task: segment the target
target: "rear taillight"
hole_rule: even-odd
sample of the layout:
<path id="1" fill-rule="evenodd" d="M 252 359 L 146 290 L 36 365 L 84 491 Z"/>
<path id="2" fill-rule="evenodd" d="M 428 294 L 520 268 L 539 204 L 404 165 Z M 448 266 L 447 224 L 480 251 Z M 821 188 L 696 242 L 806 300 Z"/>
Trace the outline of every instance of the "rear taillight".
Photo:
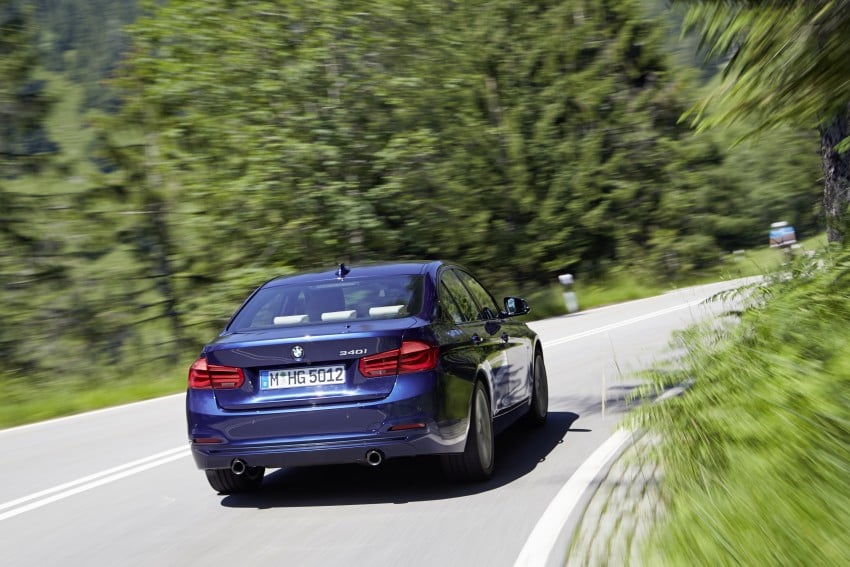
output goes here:
<path id="1" fill-rule="evenodd" d="M 188 379 L 188 385 L 190 389 L 231 389 L 240 388 L 244 382 L 244 374 L 241 368 L 207 364 L 206 358 L 199 358 L 190 367 Z"/>
<path id="2" fill-rule="evenodd" d="M 361 358 L 359 364 L 360 373 L 365 377 L 377 377 L 397 374 L 398 370 L 399 348 L 389 351 Z"/>
<path id="3" fill-rule="evenodd" d="M 437 366 L 439 347 L 420 341 L 404 341 L 400 348 L 361 358 L 359 364 L 360 373 L 366 378 L 433 370 Z"/>
<path id="4" fill-rule="evenodd" d="M 439 350 L 437 346 L 417 341 L 406 341 L 401 344 L 399 360 L 399 374 L 414 372 L 431 370 L 435 368 L 437 364 Z"/>

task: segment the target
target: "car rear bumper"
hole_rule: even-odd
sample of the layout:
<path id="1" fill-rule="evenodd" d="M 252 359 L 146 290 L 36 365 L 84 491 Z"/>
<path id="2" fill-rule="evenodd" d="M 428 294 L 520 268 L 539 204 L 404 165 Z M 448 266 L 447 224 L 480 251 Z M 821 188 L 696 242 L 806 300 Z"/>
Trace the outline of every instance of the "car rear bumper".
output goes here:
<path id="1" fill-rule="evenodd" d="M 295 443 L 237 444 L 210 444 L 192 443 L 192 455 L 199 469 L 217 469 L 230 468 L 235 460 L 240 460 L 250 467 L 260 466 L 270 468 L 356 463 L 367 464 L 367 452 L 378 451 L 382 459 L 458 452 L 463 450 L 465 439 L 446 440 L 426 429 L 413 435 L 376 436 L 356 440 L 342 439 Z"/>
<path id="2" fill-rule="evenodd" d="M 366 463 L 368 451 L 379 451 L 381 459 L 462 452 L 469 423 L 466 397 L 467 385 L 458 381 L 452 391 L 459 392 L 453 403 L 446 403 L 452 397 L 438 394 L 435 386 L 436 376 L 428 375 L 411 375 L 399 380 L 389 397 L 369 402 L 241 411 L 226 410 L 219 407 L 210 391 L 189 391 L 187 398 L 188 431 L 194 460 L 200 469 L 228 469 L 237 458 L 250 467 L 262 466 L 272 468 L 350 463 Z"/>

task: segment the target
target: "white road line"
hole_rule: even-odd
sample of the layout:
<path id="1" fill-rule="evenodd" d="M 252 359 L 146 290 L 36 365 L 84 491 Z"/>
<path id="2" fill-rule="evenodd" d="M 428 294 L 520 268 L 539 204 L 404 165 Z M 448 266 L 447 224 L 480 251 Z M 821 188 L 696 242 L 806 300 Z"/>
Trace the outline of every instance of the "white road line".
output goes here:
<path id="1" fill-rule="evenodd" d="M 191 450 L 187 447 L 179 447 L 140 459 L 90 475 L 4 503 L 0 504 L 0 510 L 8 510 L 0 514 L 0 521 L 5 520 L 52 503 L 92 489 L 189 456 Z"/>
<path id="2" fill-rule="evenodd" d="M 614 323 L 579 333 L 561 338 L 543 342 L 544 347 L 556 346 L 598 334 L 603 333 L 639 322 L 696 306 L 705 301 L 703 298 L 690 301 L 690 302 L 657 311 Z"/>
<path id="3" fill-rule="evenodd" d="M 594 481 L 601 470 L 631 439 L 631 431 L 619 430 L 601 445 L 576 471 L 561 489 L 542 515 L 522 549 L 514 565 L 516 567 L 543 567 L 556 543 L 566 522 L 590 484 Z"/>
<path id="4" fill-rule="evenodd" d="M 591 484 L 595 482 L 600 472 L 632 439 L 635 432 L 621 429 L 608 438 L 574 473 L 552 501 L 538 521 L 515 562 L 514 567 L 545 567 L 549 557 L 568 519 Z M 669 389 L 657 398 L 653 403 L 660 403 L 685 391 L 687 384 Z"/>

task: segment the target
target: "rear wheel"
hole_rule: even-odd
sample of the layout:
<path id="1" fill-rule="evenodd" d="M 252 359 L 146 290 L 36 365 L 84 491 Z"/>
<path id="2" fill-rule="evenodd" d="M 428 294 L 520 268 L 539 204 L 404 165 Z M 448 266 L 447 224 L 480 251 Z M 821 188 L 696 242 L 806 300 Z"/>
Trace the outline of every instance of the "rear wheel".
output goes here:
<path id="1" fill-rule="evenodd" d="M 456 480 L 471 481 L 482 481 L 487 479 L 491 476 L 494 469 L 494 441 L 493 426 L 489 398 L 485 389 L 481 382 L 476 382 L 473 395 L 469 429 L 465 447 L 463 453 L 444 455 L 442 459 L 444 470 L 448 477 Z"/>
<path id="2" fill-rule="evenodd" d="M 535 356 L 534 365 L 532 370 L 533 374 L 532 397 L 529 411 L 526 416 L 526 421 L 531 425 L 539 427 L 544 425 L 547 419 L 548 413 L 548 380 L 544 362 L 542 355 L 538 352 Z"/>
<path id="3" fill-rule="evenodd" d="M 256 490 L 261 486 L 265 470 L 263 467 L 247 467 L 244 473 L 237 475 L 228 469 L 211 469 L 205 471 L 208 482 L 213 489 L 222 494 L 231 494 L 248 492 Z"/>

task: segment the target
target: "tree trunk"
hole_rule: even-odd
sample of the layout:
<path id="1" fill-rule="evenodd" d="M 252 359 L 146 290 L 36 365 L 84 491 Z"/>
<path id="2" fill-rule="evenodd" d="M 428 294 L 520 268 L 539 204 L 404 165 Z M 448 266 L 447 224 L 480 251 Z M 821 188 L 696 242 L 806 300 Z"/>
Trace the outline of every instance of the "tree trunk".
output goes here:
<path id="1" fill-rule="evenodd" d="M 160 159 L 158 143 L 156 134 L 149 134 L 145 146 L 145 164 L 146 178 L 142 188 L 145 193 L 143 197 L 148 214 L 150 234 L 155 244 L 149 251 L 157 288 L 165 301 L 164 315 L 168 321 L 172 331 L 175 347 L 170 353 L 172 362 L 176 360 L 189 343 L 184 336 L 182 323 L 178 307 L 179 303 L 176 287 L 174 283 L 175 273 L 171 262 L 173 243 L 170 233 L 166 216 L 168 207 L 164 197 L 159 192 L 164 190 L 162 176 L 159 171 Z"/>
<path id="2" fill-rule="evenodd" d="M 839 143 L 850 135 L 850 106 L 845 112 L 819 128 L 821 139 L 821 155 L 824 178 L 824 207 L 828 238 L 828 242 L 843 242 L 846 225 L 845 213 L 850 202 L 850 151 L 838 152 L 835 148 Z"/>

